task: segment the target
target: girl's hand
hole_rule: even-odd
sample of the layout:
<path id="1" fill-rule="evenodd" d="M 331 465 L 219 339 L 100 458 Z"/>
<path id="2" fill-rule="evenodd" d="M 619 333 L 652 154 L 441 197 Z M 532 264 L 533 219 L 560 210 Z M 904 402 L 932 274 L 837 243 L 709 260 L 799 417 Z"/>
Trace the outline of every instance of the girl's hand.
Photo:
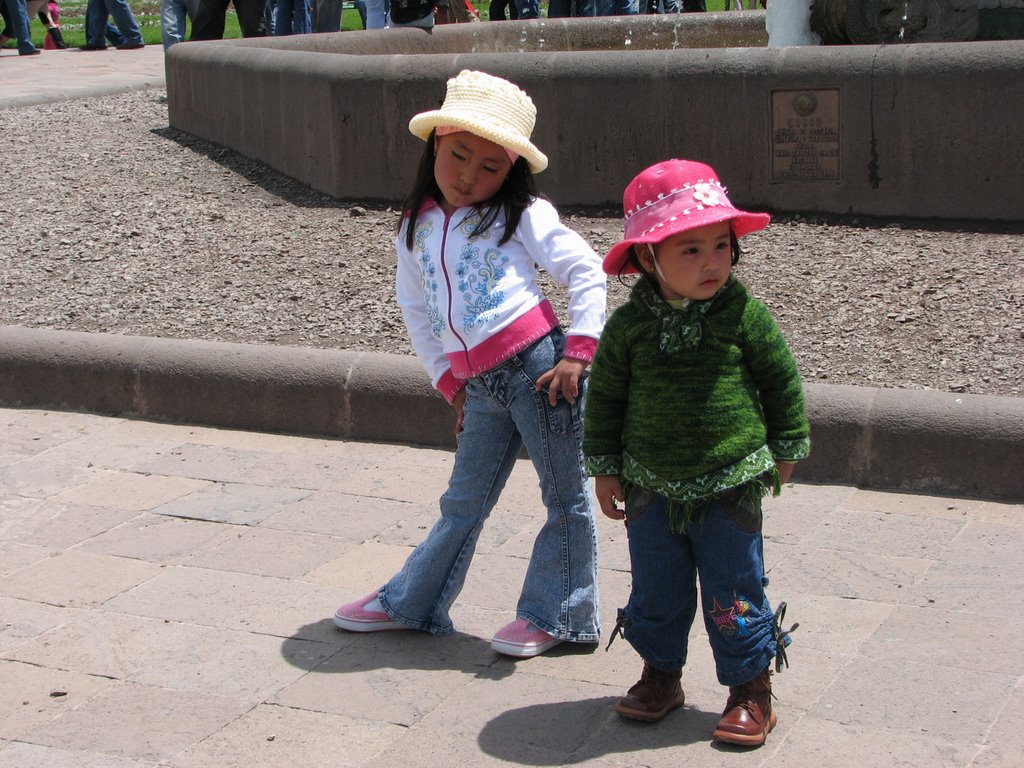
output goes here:
<path id="1" fill-rule="evenodd" d="M 781 485 L 788 483 L 790 479 L 795 466 L 795 462 L 776 461 L 776 468 L 778 472 L 780 484 Z"/>
<path id="2" fill-rule="evenodd" d="M 460 434 L 463 429 L 464 411 L 464 407 L 467 396 L 466 389 L 461 389 L 454 399 L 452 405 L 456 413 L 455 432 L 456 437 Z"/>
<path id="3" fill-rule="evenodd" d="M 542 391 L 547 385 L 549 403 L 553 407 L 556 403 L 560 391 L 570 404 L 574 404 L 579 394 L 579 381 L 587 366 L 586 362 L 572 358 L 562 358 L 554 367 L 540 376 L 536 383 L 536 391 Z"/>
<path id="4" fill-rule="evenodd" d="M 616 501 L 624 501 L 622 488 L 618 476 L 613 475 L 595 476 L 595 494 L 599 503 L 602 513 L 607 517 L 614 520 L 622 520 L 626 517 L 624 510 L 617 508 Z"/>

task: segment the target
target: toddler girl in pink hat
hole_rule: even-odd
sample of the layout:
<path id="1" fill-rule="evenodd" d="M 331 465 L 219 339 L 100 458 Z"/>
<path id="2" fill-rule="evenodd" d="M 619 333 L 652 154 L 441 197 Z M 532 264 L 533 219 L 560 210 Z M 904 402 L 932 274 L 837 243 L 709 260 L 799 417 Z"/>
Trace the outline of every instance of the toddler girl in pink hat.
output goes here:
<path id="1" fill-rule="evenodd" d="M 624 191 L 625 236 L 602 261 L 608 275 L 639 275 L 628 301 L 610 316 L 593 362 L 584 431 L 585 462 L 604 516 L 626 522 L 633 589 L 615 627 L 644 659 L 642 677 L 615 706 L 621 717 L 654 722 L 685 703 L 680 677 L 687 658 L 687 637 L 699 606 L 715 658 L 718 680 L 731 689 L 728 702 L 713 735 L 719 741 L 748 746 L 761 746 L 778 719 L 771 705 L 771 661 L 780 669 L 789 635 L 780 626 L 785 603 L 774 613 L 765 594 L 761 498 L 788 480 L 795 462 L 809 454 L 809 430 L 797 367 L 783 337 L 764 304 L 751 296 L 732 272 L 740 257 L 738 239 L 767 226 L 770 216 L 735 209 L 713 169 L 699 162 L 672 159 L 643 170 Z"/>

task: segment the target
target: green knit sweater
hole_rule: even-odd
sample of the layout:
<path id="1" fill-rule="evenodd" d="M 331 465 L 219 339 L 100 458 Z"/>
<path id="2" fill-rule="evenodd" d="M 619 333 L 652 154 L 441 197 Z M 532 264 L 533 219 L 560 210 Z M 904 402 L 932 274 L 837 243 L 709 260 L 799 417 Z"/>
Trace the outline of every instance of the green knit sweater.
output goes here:
<path id="1" fill-rule="evenodd" d="M 679 529 L 716 496 L 736 488 L 744 495 L 760 495 L 779 488 L 775 460 L 796 461 L 809 455 L 809 431 L 798 368 L 779 329 L 764 303 L 752 297 L 734 276 L 714 297 L 677 310 L 664 301 L 648 278 L 642 278 L 633 289 L 629 301 L 614 312 L 605 326 L 592 366 L 585 411 L 583 447 L 588 475 L 618 475 L 625 485 L 656 491 L 669 499 L 674 527 Z"/>

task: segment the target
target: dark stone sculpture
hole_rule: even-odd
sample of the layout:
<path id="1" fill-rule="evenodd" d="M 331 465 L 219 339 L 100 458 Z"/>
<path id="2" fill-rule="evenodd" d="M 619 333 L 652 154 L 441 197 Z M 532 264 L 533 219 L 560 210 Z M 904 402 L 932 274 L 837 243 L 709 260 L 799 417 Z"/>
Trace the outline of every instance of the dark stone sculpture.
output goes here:
<path id="1" fill-rule="evenodd" d="M 893 44 L 917 42 L 965 42 L 977 40 L 1012 39 L 1024 38 L 1024 0 L 813 0 L 811 8 L 811 29 L 821 36 L 823 44 Z"/>

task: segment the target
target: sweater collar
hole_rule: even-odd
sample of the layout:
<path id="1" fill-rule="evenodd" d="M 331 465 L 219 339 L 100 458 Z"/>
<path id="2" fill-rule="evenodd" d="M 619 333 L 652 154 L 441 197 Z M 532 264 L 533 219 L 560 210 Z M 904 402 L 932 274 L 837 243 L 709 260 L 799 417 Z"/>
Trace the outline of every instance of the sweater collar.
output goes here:
<path id="1" fill-rule="evenodd" d="M 731 273 L 728 280 L 711 298 L 701 301 L 692 301 L 684 309 L 675 309 L 662 298 L 652 280 L 643 276 L 633 288 L 632 297 L 655 317 L 661 321 L 659 346 L 662 352 L 678 352 L 686 349 L 691 350 L 697 349 L 705 334 L 706 316 L 713 306 L 723 297 L 732 292 L 739 283 Z"/>

